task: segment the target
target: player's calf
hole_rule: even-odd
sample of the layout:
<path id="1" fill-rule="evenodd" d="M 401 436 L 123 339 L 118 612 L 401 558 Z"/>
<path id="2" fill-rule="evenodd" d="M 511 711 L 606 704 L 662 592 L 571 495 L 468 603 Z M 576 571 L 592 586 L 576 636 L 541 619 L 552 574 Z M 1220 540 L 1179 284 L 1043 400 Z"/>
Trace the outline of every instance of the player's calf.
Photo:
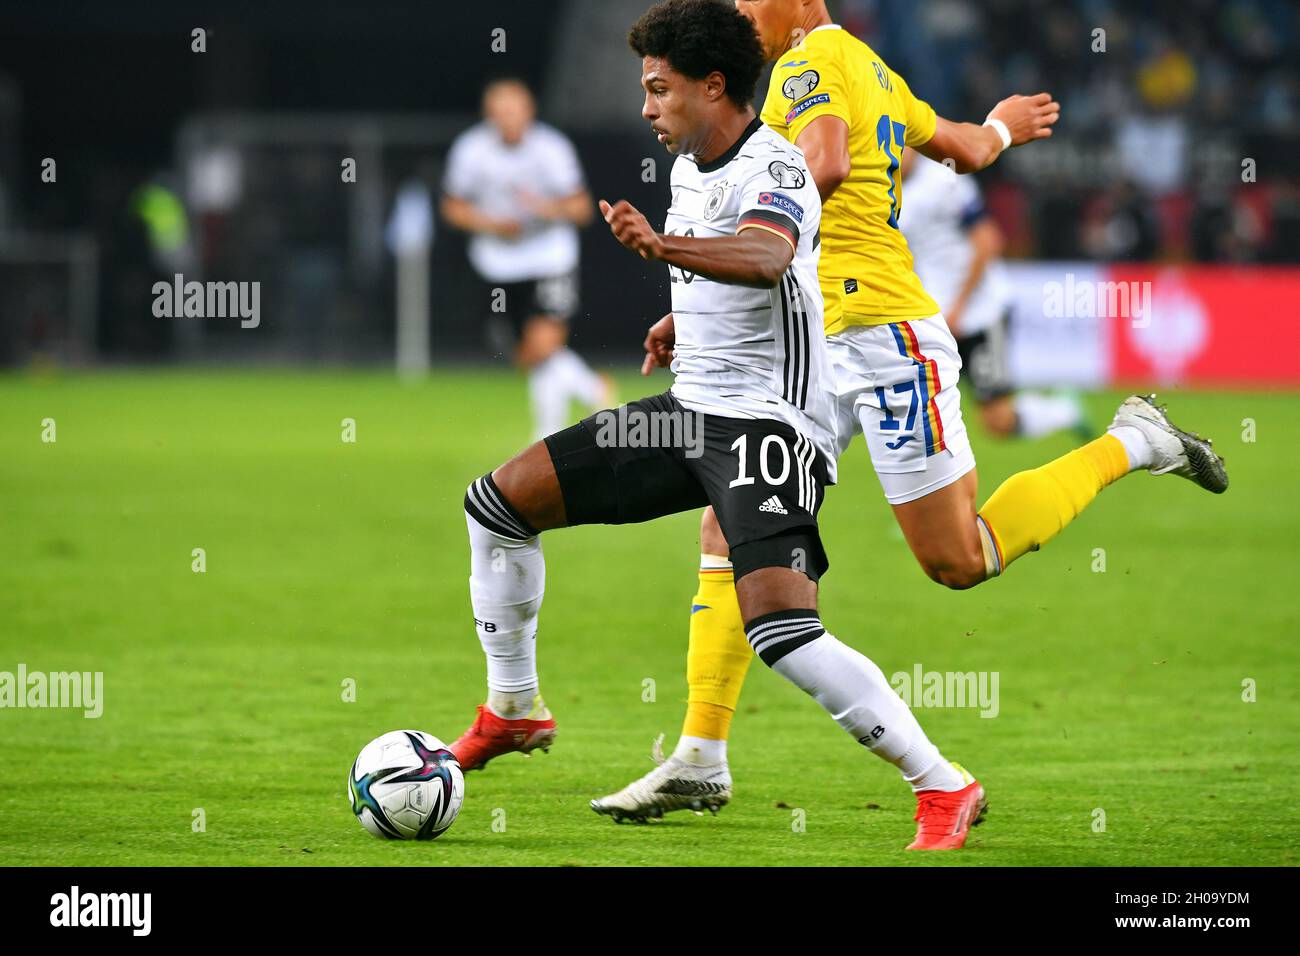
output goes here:
<path id="1" fill-rule="evenodd" d="M 865 746 L 893 763 L 915 749 L 916 738 L 924 739 L 914 717 L 874 663 L 827 632 L 816 609 L 816 584 L 802 573 L 770 565 L 737 580 L 737 592 L 747 637 L 752 649 L 764 663 L 813 697 L 844 730 Z M 762 550 L 771 555 L 788 546 L 798 547 L 804 535 L 797 532 L 758 542 L 734 546 L 732 555 L 738 570 L 754 559 L 751 552 Z M 802 605 L 790 602 L 791 596 L 803 598 Z"/>
<path id="2" fill-rule="evenodd" d="M 914 790 L 958 791 L 968 784 L 925 734 L 916 719 L 875 663 L 825 630 L 815 610 L 794 608 L 747 619 L 746 632 L 752 647 L 762 661 L 817 701 L 848 734 L 873 753 L 896 766 Z"/>
<path id="3" fill-rule="evenodd" d="M 979 404 L 979 415 L 984 428 L 993 436 L 999 438 L 1009 438 L 1017 434 L 1017 413 L 1010 395 L 1002 395 Z"/>
<path id="4" fill-rule="evenodd" d="M 953 590 L 965 590 L 977 586 L 987 578 L 987 570 L 982 552 L 956 551 L 948 553 L 937 553 L 917 555 L 924 571 L 933 581 Z"/>
<path id="5" fill-rule="evenodd" d="M 896 519 L 918 562 L 932 580 L 954 590 L 968 589 L 982 583 L 988 576 L 988 561 L 976 516 L 975 499 L 978 483 L 976 472 L 971 471 L 956 481 L 918 499 L 894 506 Z"/>
<path id="6" fill-rule="evenodd" d="M 544 523 L 555 519 L 556 507 L 547 497 L 544 476 L 528 450 L 495 473 L 506 476 L 516 495 L 505 494 L 491 473 L 475 481 L 467 488 L 464 503 L 471 553 L 470 591 L 476 630 L 487 659 L 488 699 L 474 723 L 451 747 L 465 769 L 476 769 L 503 753 L 549 747 L 555 735 L 555 723 L 539 693 L 536 660 L 537 619 L 545 589 L 545 565 L 534 519 Z M 529 503 L 528 514 L 517 506 L 519 499 Z"/>
<path id="7" fill-rule="evenodd" d="M 737 592 L 749 644 L 762 661 L 817 701 L 847 733 L 872 752 L 896 766 L 915 791 L 955 792 L 964 789 L 969 783 L 926 736 L 919 723 L 876 664 L 826 631 L 816 610 L 815 582 L 791 568 L 774 566 L 774 558 L 785 549 L 809 544 L 816 536 L 815 530 L 798 529 L 769 539 L 733 546 L 732 555 L 738 577 Z M 788 602 L 795 597 L 807 597 L 810 585 L 812 599 L 802 606 Z M 783 607 L 771 607 L 783 599 L 788 603 Z"/>

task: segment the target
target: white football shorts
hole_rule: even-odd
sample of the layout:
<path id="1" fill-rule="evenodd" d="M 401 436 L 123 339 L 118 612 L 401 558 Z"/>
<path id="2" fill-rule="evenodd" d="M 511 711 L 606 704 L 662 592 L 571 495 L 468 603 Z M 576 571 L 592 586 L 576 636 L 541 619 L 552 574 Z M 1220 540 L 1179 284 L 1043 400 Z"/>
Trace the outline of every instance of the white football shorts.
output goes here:
<path id="1" fill-rule="evenodd" d="M 958 376 L 962 365 L 956 342 L 941 314 L 926 319 L 875 326 L 855 326 L 827 338 L 837 410 L 838 452 L 841 456 L 859 430 L 864 435 L 873 466 L 891 506 L 916 500 L 950 485 L 976 467 L 961 412 Z"/>

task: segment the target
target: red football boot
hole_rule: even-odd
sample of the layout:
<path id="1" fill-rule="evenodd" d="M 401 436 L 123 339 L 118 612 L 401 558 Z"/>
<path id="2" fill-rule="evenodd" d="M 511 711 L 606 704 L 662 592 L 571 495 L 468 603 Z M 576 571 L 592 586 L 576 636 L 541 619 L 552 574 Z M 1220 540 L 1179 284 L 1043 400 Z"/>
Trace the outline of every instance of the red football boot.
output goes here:
<path id="1" fill-rule="evenodd" d="M 982 822 L 987 810 L 987 800 L 983 787 L 961 767 L 954 764 L 970 783 L 963 789 L 956 791 L 925 790 L 917 793 L 918 806 L 915 818 L 918 824 L 916 839 L 906 848 L 910 850 L 949 850 L 963 847 L 970 829 Z"/>
<path id="2" fill-rule="evenodd" d="M 449 747 L 464 771 L 480 769 L 493 758 L 515 751 L 526 754 L 537 748 L 548 751 L 556 736 L 556 721 L 542 703 L 539 711 L 547 716 L 540 719 L 508 719 L 498 716 L 485 705 L 478 705 L 476 721 Z"/>

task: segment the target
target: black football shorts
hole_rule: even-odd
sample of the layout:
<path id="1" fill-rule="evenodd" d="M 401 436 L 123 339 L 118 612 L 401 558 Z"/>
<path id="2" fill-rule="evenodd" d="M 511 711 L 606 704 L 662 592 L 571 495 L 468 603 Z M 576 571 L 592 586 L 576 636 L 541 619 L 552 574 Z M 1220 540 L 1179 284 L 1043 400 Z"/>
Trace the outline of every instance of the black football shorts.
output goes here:
<path id="1" fill-rule="evenodd" d="M 501 326 L 507 336 L 517 343 L 522 337 L 524 327 L 531 318 L 544 316 L 563 321 L 570 320 L 578 308 L 579 290 L 578 275 L 576 271 L 555 276 L 508 283 L 483 282 L 484 301 L 489 302 L 489 319 Z"/>
<path id="2" fill-rule="evenodd" d="M 730 548 L 736 579 L 764 567 L 792 567 L 816 582 L 829 566 L 816 524 L 827 478 L 825 461 L 810 441 L 779 420 L 731 418 L 687 410 L 668 392 L 598 413 L 545 439 L 563 492 L 568 525 L 638 523 L 712 504 Z"/>
<path id="3" fill-rule="evenodd" d="M 1003 314 L 998 320 L 984 330 L 957 338 L 958 351 L 962 362 L 961 379 L 963 385 L 969 384 L 971 391 L 977 402 L 984 403 L 1012 394 L 1014 390 L 1011 380 L 1009 361 L 1009 315 Z"/>

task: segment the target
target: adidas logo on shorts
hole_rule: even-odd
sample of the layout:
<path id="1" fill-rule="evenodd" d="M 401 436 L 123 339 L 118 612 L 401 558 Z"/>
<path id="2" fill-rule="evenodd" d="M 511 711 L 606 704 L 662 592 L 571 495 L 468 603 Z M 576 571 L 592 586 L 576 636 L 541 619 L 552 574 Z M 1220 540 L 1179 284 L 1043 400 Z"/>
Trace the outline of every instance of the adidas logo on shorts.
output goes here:
<path id="1" fill-rule="evenodd" d="M 766 513 L 773 513 L 783 515 L 788 515 L 788 511 L 781 503 L 778 497 L 774 495 L 765 501 L 760 505 L 758 511 Z"/>

